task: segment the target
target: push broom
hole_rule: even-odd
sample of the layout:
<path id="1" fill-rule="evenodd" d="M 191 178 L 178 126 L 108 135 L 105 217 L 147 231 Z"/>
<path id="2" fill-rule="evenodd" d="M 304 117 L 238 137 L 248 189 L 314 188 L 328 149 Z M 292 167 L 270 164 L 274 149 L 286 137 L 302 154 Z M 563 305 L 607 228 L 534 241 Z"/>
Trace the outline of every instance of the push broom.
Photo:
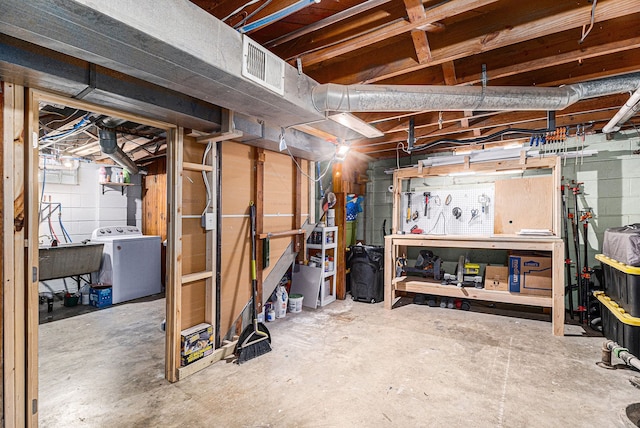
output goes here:
<path id="1" fill-rule="evenodd" d="M 249 208 L 250 212 L 251 244 L 251 271 L 253 320 L 252 324 L 246 327 L 241 334 L 238 340 L 236 347 L 235 354 L 237 358 L 236 362 L 239 364 L 264 354 L 271 351 L 271 341 L 270 334 L 266 326 L 262 323 L 258 323 L 257 310 L 257 301 L 258 297 L 257 288 L 256 263 L 256 209 L 255 205 L 252 201 Z"/>

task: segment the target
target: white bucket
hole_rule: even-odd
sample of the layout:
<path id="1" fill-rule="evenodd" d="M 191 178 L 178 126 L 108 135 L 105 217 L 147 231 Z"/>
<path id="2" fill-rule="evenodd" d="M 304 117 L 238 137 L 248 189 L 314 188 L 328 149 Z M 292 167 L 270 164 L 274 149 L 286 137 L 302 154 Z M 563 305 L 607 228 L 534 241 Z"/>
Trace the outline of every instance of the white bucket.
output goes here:
<path id="1" fill-rule="evenodd" d="M 327 225 L 328 227 L 332 227 L 335 226 L 335 209 L 328 209 L 327 212 Z"/>
<path id="2" fill-rule="evenodd" d="M 299 294 L 291 294 L 289 297 L 289 302 L 288 304 L 289 312 L 294 313 L 298 313 L 302 311 L 302 305 L 304 296 Z"/>
<path id="3" fill-rule="evenodd" d="M 82 305 L 89 305 L 90 303 L 90 297 L 88 292 L 81 294 L 82 298 L 81 297 Z"/>

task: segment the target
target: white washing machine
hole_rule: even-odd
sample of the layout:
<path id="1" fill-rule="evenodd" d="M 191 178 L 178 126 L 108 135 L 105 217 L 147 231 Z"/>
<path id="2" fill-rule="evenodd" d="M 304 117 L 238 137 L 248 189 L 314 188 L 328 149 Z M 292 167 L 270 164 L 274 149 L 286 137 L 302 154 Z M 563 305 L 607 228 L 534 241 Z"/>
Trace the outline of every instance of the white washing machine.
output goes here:
<path id="1" fill-rule="evenodd" d="M 136 226 L 111 226 L 99 228 L 93 231 L 91 241 L 104 243 L 101 268 L 98 274 L 97 282 L 112 285 L 112 303 L 118 303 L 159 293 L 161 292 L 161 242 L 159 236 L 144 235 Z"/>

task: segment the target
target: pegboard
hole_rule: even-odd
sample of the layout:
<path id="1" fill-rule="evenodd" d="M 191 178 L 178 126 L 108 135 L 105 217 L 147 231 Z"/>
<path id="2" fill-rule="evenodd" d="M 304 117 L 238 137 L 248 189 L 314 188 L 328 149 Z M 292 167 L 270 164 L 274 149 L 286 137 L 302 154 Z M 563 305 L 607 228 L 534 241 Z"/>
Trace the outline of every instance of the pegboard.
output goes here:
<path id="1" fill-rule="evenodd" d="M 468 185 L 457 187 L 419 189 L 414 192 L 402 193 L 400 227 L 404 233 L 411 233 L 411 228 L 422 229 L 422 234 L 445 235 L 476 235 L 489 236 L 494 233 L 494 215 L 495 187 L 493 183 L 477 185 Z M 430 192 L 429 203 L 425 204 L 426 198 L 424 192 Z M 409 208 L 409 199 L 411 203 Z"/>

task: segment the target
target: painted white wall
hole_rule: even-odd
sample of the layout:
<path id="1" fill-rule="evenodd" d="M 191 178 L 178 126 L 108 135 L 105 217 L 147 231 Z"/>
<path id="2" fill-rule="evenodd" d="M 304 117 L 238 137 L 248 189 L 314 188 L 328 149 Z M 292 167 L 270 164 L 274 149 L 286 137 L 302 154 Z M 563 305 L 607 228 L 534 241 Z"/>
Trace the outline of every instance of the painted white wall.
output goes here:
<path id="1" fill-rule="evenodd" d="M 98 227 L 128 225 L 142 226 L 142 214 L 141 179 L 139 175 L 130 177 L 134 186 L 126 186 L 123 196 L 120 187 L 99 184 L 99 170 L 101 165 L 82 162 L 79 166 L 77 173 L 77 180 L 70 179 L 56 180 L 71 183 L 76 180 L 78 184 L 61 184 L 53 182 L 56 177 L 55 173 L 48 174 L 43 187 L 43 170 L 39 170 L 39 184 L 43 202 L 53 202 L 52 208 L 59 203 L 61 207 L 61 222 L 74 244 L 90 239 L 93 231 Z M 52 236 L 48 221 L 42 221 L 39 228 L 39 241 L 41 246 L 51 246 Z M 65 243 L 64 235 L 61 227 L 57 210 L 51 217 L 51 225 L 61 244 Z M 56 291 L 64 290 L 64 284 L 62 280 L 51 280 L 46 282 Z M 48 204 L 42 203 L 43 214 L 42 219 L 48 214 Z M 76 289 L 75 281 L 67 280 L 70 289 Z M 43 292 L 49 290 L 41 284 L 39 291 Z M 112 168 L 107 166 L 107 172 L 111 173 Z"/>

